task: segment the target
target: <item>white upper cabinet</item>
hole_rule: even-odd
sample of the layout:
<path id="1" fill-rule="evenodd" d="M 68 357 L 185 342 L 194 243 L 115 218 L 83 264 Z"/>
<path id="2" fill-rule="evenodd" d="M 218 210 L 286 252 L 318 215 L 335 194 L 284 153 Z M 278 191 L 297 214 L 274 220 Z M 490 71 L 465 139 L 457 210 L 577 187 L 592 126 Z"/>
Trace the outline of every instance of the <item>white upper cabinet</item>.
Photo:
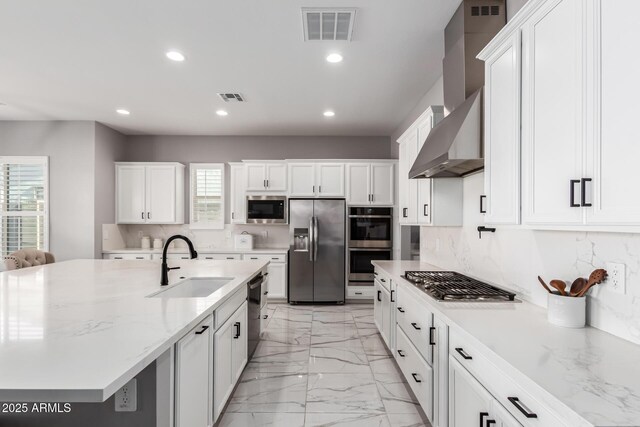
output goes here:
<path id="1" fill-rule="evenodd" d="M 248 162 L 245 164 L 246 188 L 246 192 L 276 192 L 283 193 L 287 191 L 287 164 L 284 162 Z"/>
<path id="2" fill-rule="evenodd" d="M 583 17 L 584 2 L 571 0 L 556 0 L 545 3 L 523 26 L 522 114 L 523 182 L 523 223 L 528 224 L 579 224 L 583 222 L 584 212 L 581 208 L 581 179 L 583 175 L 583 155 L 585 148 L 585 53 L 585 35 Z"/>
<path id="3" fill-rule="evenodd" d="M 370 202 L 371 189 L 370 188 L 371 183 L 370 174 L 370 164 L 366 163 L 349 163 L 347 166 L 347 203 L 355 205 L 368 205 Z"/>
<path id="4" fill-rule="evenodd" d="M 595 28 L 595 33 L 600 35 L 600 43 L 594 47 L 596 61 L 600 63 L 600 67 L 594 67 L 594 83 L 588 82 L 586 87 L 593 87 L 595 92 L 593 98 L 596 107 L 586 122 L 592 126 L 588 131 L 593 133 L 593 140 L 588 139 L 587 162 L 584 177 L 593 179 L 591 183 L 587 182 L 586 191 L 592 190 L 592 207 L 586 208 L 586 220 L 588 224 L 606 225 L 640 225 L 640 199 L 632 187 L 637 180 L 637 169 L 640 156 L 640 127 L 637 122 L 638 118 L 638 102 L 640 95 L 637 72 L 640 68 L 640 56 L 629 53 L 629 41 L 640 39 L 640 30 L 636 19 L 640 13 L 640 2 L 633 0 L 600 1 L 593 2 L 599 10 L 600 18 L 589 24 L 589 28 Z"/>
<path id="5" fill-rule="evenodd" d="M 345 167 L 344 163 L 318 163 L 316 166 L 316 175 L 317 195 L 321 197 L 345 197 Z"/>
<path id="6" fill-rule="evenodd" d="M 489 52 L 485 59 L 485 87 L 484 91 L 485 115 L 484 139 L 485 143 L 485 192 L 486 198 L 483 202 L 486 223 L 501 224 L 520 224 L 520 126 L 521 40 L 520 33 L 518 29 L 508 38 Z"/>
<path id="7" fill-rule="evenodd" d="M 316 173 L 316 167 L 315 163 L 289 163 L 288 166 L 289 192 L 289 196 L 296 197 L 314 197 L 316 194 L 316 185 L 315 181 Z"/>
<path id="8" fill-rule="evenodd" d="M 245 165 L 242 163 L 230 163 L 230 191 L 229 198 L 231 210 L 230 213 L 230 223 L 235 224 L 241 224 L 246 222 L 246 216 L 245 212 L 246 208 L 245 183 Z"/>
<path id="9" fill-rule="evenodd" d="M 121 224 L 138 224 L 143 223 L 166 224 L 184 224 L 184 165 L 176 163 L 116 163 L 116 223 Z"/>
<path id="10" fill-rule="evenodd" d="M 394 176 L 395 172 L 394 163 L 371 163 L 371 205 L 394 205 Z"/>

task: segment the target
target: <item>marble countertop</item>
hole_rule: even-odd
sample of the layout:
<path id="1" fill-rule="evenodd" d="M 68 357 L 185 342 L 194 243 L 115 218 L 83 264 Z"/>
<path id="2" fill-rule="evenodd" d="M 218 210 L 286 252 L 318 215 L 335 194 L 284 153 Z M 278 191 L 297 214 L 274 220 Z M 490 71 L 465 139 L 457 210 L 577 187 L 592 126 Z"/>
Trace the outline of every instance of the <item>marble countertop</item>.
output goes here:
<path id="1" fill-rule="evenodd" d="M 274 253 L 287 253 L 290 247 L 259 247 L 250 250 L 248 249 L 222 248 L 195 248 L 198 253 L 208 254 L 215 253 L 254 253 L 258 254 L 263 253 L 269 254 Z M 112 254 L 116 253 L 120 254 L 124 253 L 139 254 L 146 254 L 150 253 L 155 254 L 161 254 L 163 249 L 157 249 L 149 248 L 151 249 L 133 248 L 121 248 L 123 249 L 103 250 L 102 254 Z M 167 253 L 177 253 L 184 254 L 188 253 L 188 247 L 182 247 L 170 248 Z"/>
<path id="2" fill-rule="evenodd" d="M 172 266 L 181 266 L 180 270 L 169 272 L 169 285 L 179 282 L 181 277 L 234 277 L 232 281 L 206 298 L 144 298 L 160 290 L 160 266 L 152 261 L 75 260 L 0 273 L 0 393 L 0 401 L 40 401 L 103 402 L 193 328 L 259 271 L 264 269 L 268 263 L 263 261 L 172 260 Z"/>
<path id="3" fill-rule="evenodd" d="M 537 391 L 536 396 L 544 396 L 544 404 L 560 414 L 568 414 L 566 418 L 573 425 L 616 426 L 640 426 L 640 346 L 591 327 L 576 329 L 558 327 L 547 322 L 546 309 L 527 302 L 515 303 L 462 303 L 438 302 L 401 277 L 406 270 L 441 270 L 435 266 L 417 261 L 374 261 L 373 264 L 385 272 L 396 282 L 405 284 L 454 330 L 461 330 L 478 342 L 473 343 L 480 349 L 492 354 L 492 360 L 506 373 L 525 388 Z"/>

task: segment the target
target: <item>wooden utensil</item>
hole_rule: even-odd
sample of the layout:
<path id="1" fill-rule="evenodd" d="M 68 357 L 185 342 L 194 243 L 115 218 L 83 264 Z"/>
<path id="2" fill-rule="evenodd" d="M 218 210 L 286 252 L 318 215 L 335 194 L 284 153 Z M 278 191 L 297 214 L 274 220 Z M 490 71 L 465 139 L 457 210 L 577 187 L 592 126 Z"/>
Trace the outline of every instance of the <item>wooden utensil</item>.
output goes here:
<path id="1" fill-rule="evenodd" d="M 581 277 L 580 277 L 576 279 L 575 279 L 570 288 L 569 294 L 574 297 L 577 296 L 587 283 L 587 280 Z"/>
<path id="2" fill-rule="evenodd" d="M 552 293 L 551 289 L 548 286 L 540 276 L 538 276 L 538 279 L 542 286 L 550 293 Z"/>
<path id="3" fill-rule="evenodd" d="M 586 285 L 577 295 L 578 298 L 584 296 L 589 289 L 597 284 L 599 284 L 606 279 L 607 275 L 606 270 L 602 269 L 595 269 L 590 275 Z"/>
<path id="4" fill-rule="evenodd" d="M 566 284 L 564 281 L 555 279 L 557 280 L 551 280 L 550 285 L 554 288 L 559 291 L 559 293 L 563 296 L 567 296 L 567 294 L 565 290 L 566 286 Z"/>

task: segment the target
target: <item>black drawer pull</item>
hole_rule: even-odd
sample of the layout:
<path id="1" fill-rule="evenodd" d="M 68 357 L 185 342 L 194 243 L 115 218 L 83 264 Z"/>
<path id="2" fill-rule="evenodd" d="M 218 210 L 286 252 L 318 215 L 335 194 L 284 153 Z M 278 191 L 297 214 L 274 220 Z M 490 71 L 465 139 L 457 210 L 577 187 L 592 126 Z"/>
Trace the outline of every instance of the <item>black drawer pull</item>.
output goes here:
<path id="1" fill-rule="evenodd" d="M 479 208 L 480 213 L 486 213 L 486 209 L 484 205 L 484 200 L 486 199 L 486 195 L 481 195 L 480 198 L 480 210 Z"/>
<path id="2" fill-rule="evenodd" d="M 581 206 L 586 207 L 590 207 L 593 205 L 590 203 L 586 203 L 586 184 L 587 182 L 591 182 L 593 180 L 590 178 L 582 178 L 581 181 Z"/>
<path id="3" fill-rule="evenodd" d="M 496 424 L 496 421 L 491 419 L 488 419 L 486 423 L 486 427 L 490 427 L 495 424 Z"/>
<path id="4" fill-rule="evenodd" d="M 397 310 L 402 313 L 405 313 L 405 310 L 401 307 L 397 307 Z"/>
<path id="5" fill-rule="evenodd" d="M 420 383 L 423 381 L 419 379 L 418 378 L 416 373 L 413 373 L 411 374 L 413 378 L 416 383 Z"/>
<path id="6" fill-rule="evenodd" d="M 464 350 L 463 348 L 455 348 L 456 352 L 458 352 L 465 360 L 469 360 L 473 359 L 472 356 L 468 355 Z"/>
<path id="7" fill-rule="evenodd" d="M 381 282 L 386 282 L 386 280 L 384 279 L 380 279 Z"/>
<path id="8" fill-rule="evenodd" d="M 361 295 L 364 293 L 360 292 L 355 292 L 355 295 Z"/>
<path id="9" fill-rule="evenodd" d="M 267 319 L 268 317 L 269 316 L 265 314 L 264 316 L 263 314 L 263 319 Z"/>
<path id="10" fill-rule="evenodd" d="M 374 272 L 374 276 L 378 276 L 378 273 L 376 272 Z"/>
<path id="11" fill-rule="evenodd" d="M 405 355 L 402 350 L 397 350 L 397 352 L 400 356 L 401 357 L 405 357 Z"/>
<path id="12" fill-rule="evenodd" d="M 234 323 L 234 325 L 236 329 L 236 335 L 232 338 L 236 339 L 240 337 L 241 331 L 241 323 L 239 322 Z"/>
<path id="13" fill-rule="evenodd" d="M 489 413 L 487 412 L 480 412 L 479 414 L 480 418 L 479 427 L 486 427 L 484 424 L 484 418 L 487 417 L 488 417 Z"/>
<path id="14" fill-rule="evenodd" d="M 575 203 L 575 184 L 578 184 L 582 181 L 578 180 L 570 180 L 570 207 L 580 207 L 581 205 Z"/>
<path id="15" fill-rule="evenodd" d="M 381 301 L 381 292 L 379 289 L 377 292 L 377 299 L 380 303 Z"/>
<path id="16" fill-rule="evenodd" d="M 414 322 L 410 324 L 412 325 L 414 329 L 419 330 L 421 330 L 421 328 L 416 325 L 418 324 Z"/>
<path id="17" fill-rule="evenodd" d="M 429 330 L 429 343 L 432 347 L 433 346 L 436 344 L 435 339 L 435 334 L 436 328 L 434 327 L 430 327 Z"/>
<path id="18" fill-rule="evenodd" d="M 394 294 L 395 290 L 391 290 L 390 296 L 390 300 L 391 302 L 395 302 L 394 298 Z"/>
<path id="19" fill-rule="evenodd" d="M 202 326 L 202 329 L 200 331 L 196 331 L 195 334 L 198 335 L 199 335 L 205 332 L 209 327 L 209 326 L 204 325 L 206 326 Z"/>
<path id="20" fill-rule="evenodd" d="M 508 397 L 508 399 L 523 415 L 527 418 L 537 418 L 537 414 L 536 414 L 532 412 L 521 403 L 517 397 Z"/>

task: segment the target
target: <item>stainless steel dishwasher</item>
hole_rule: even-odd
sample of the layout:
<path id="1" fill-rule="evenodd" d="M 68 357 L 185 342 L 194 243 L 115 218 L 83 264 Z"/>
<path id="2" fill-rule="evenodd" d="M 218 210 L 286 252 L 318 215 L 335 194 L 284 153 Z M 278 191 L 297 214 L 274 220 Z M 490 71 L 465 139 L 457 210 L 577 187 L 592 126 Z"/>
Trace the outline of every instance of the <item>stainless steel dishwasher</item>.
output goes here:
<path id="1" fill-rule="evenodd" d="M 248 358 L 251 359 L 260 339 L 260 313 L 262 305 L 263 291 L 263 284 L 265 284 L 266 274 L 260 273 L 248 282 Z"/>

